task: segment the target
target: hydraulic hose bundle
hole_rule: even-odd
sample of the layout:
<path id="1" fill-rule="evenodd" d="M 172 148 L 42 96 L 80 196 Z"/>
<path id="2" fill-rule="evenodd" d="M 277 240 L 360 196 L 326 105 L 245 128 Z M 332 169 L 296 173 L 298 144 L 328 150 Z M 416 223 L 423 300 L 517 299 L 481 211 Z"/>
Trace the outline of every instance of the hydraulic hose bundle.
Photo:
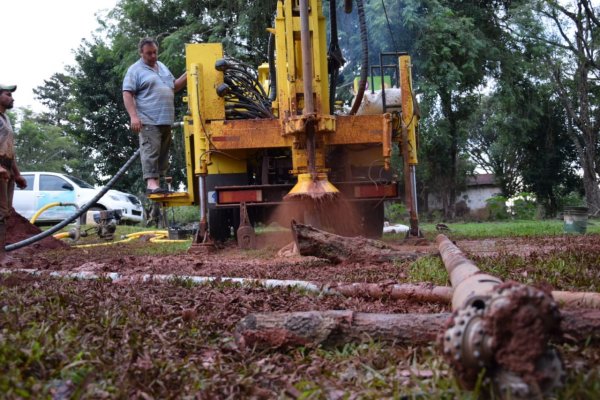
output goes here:
<path id="1" fill-rule="evenodd" d="M 226 119 L 244 119 L 267 118 L 275 117 L 271 111 L 271 100 L 257 79 L 255 74 L 250 67 L 236 60 L 229 58 L 219 59 L 215 64 L 215 69 L 222 72 L 224 77 L 224 83 L 218 86 L 216 90 L 218 95 L 226 100 L 225 109 Z"/>

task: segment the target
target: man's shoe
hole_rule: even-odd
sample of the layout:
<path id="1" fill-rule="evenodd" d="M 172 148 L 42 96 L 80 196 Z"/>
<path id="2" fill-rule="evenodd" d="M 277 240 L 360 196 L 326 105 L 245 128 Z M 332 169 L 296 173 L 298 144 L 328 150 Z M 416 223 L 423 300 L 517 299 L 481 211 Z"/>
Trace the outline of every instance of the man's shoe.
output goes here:
<path id="1" fill-rule="evenodd" d="M 150 189 L 146 189 L 146 194 L 149 195 L 168 194 L 169 192 L 168 190 L 158 187 L 159 188 Z"/>

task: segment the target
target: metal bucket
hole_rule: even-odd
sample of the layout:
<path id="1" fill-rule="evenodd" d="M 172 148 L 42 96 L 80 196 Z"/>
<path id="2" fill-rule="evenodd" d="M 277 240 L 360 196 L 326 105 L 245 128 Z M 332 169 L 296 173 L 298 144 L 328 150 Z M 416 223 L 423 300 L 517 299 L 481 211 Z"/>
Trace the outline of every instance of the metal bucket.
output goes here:
<path id="1" fill-rule="evenodd" d="M 565 233 L 577 233 L 582 234 L 586 233 L 588 216 L 588 207 L 565 207 L 563 215 L 564 221 L 564 225 L 563 229 Z"/>

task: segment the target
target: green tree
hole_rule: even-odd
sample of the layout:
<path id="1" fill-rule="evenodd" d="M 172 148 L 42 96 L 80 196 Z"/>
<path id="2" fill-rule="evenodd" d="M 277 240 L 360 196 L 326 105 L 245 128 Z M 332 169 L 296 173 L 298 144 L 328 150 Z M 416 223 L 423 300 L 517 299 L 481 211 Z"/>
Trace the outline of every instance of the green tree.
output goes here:
<path id="1" fill-rule="evenodd" d="M 20 170 L 25 171 L 40 171 L 61 172 L 73 174 L 83 179 L 90 179 L 90 174 L 83 173 L 86 169 L 81 166 L 85 164 L 85 159 L 80 150 L 80 145 L 73 137 L 66 134 L 60 127 L 53 124 L 49 124 L 29 109 L 23 108 L 16 113 L 15 124 L 15 149 Z"/>
<path id="2" fill-rule="evenodd" d="M 546 215 L 555 215 L 561 207 L 561 198 L 581 187 L 582 179 L 578 176 L 574 167 L 577 162 L 577 154 L 574 144 L 569 136 L 564 107 L 557 99 L 547 95 L 547 91 L 542 91 L 546 96 L 538 99 L 541 110 L 540 115 L 536 118 L 534 127 L 527 132 L 527 138 L 522 149 L 524 154 L 522 167 L 523 185 L 524 189 L 535 193 L 538 203 L 544 206 Z"/>
<path id="3" fill-rule="evenodd" d="M 418 74 L 415 80 L 422 95 L 422 111 L 430 121 L 423 121 L 421 142 L 427 171 L 425 184 L 431 189 L 435 188 L 444 200 L 446 217 L 452 217 L 455 198 L 464 176 L 471 168 L 467 160 L 466 145 L 469 133 L 466 127 L 471 114 L 477 109 L 480 89 L 496 66 L 493 60 L 498 59 L 499 35 L 495 22 L 494 5 L 478 4 L 459 1 L 443 1 L 433 0 L 420 2 L 405 1 L 402 15 L 406 25 L 415 32 L 414 52 L 417 56 L 414 62 Z"/>
<path id="4" fill-rule="evenodd" d="M 35 92 L 51 110 L 44 118 L 63 126 L 82 146 L 82 153 L 94 164 L 95 180 L 99 184 L 115 174 L 138 147 L 137 138 L 128 128 L 129 119 L 122 103 L 122 80 L 127 68 L 139 58 L 137 44 L 140 38 L 147 36 L 155 37 L 159 42 L 160 60 L 166 64 L 176 76 L 185 70 L 184 43 L 203 42 L 222 42 L 226 53 L 255 65 L 266 60 L 268 35 L 265 28 L 271 27 L 277 0 L 244 1 L 238 0 L 226 2 L 217 1 L 167 0 L 160 1 L 138 0 L 121 0 L 106 16 L 99 19 L 101 35 L 82 43 L 76 51 L 76 64 L 67 70 L 67 74 L 56 74 Z M 176 130 L 170 171 L 176 182 L 185 182 L 184 152 L 181 133 Z M 117 188 L 126 188 L 130 191 L 141 192 L 143 187 L 139 162 L 135 164 L 117 184 Z M 187 106 L 183 104 L 180 95 L 175 100 L 179 120 L 187 111 Z"/>
<path id="5" fill-rule="evenodd" d="M 600 28 L 600 6 L 589 0 L 579 0 L 567 3 L 551 0 L 538 0 L 531 2 L 526 2 L 513 9 L 507 29 L 519 40 L 524 48 L 539 48 L 537 62 L 544 68 L 540 69 L 546 80 L 552 83 L 555 95 L 560 101 L 567 114 L 567 132 L 575 147 L 582 173 L 586 200 L 591 212 L 596 213 L 600 212 L 600 195 L 599 134 L 600 129 L 598 104 L 600 92 L 600 85 L 598 79 L 600 72 L 599 56 L 600 52 L 600 42 L 598 35 Z"/>

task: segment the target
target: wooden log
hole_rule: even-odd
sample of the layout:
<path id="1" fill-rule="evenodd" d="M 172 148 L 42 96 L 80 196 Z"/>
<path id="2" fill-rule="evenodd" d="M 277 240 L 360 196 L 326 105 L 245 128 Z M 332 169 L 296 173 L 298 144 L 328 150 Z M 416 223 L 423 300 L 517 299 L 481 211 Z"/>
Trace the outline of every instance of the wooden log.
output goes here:
<path id="1" fill-rule="evenodd" d="M 564 310 L 560 313 L 562 318 L 561 327 L 563 334 L 564 341 L 583 342 L 589 338 L 592 341 L 598 341 L 600 338 L 600 311 L 596 309 L 580 309 L 576 310 Z"/>
<path id="2" fill-rule="evenodd" d="M 593 308 L 597 309 L 600 308 L 600 293 L 590 292 L 580 292 L 558 291 L 551 291 L 552 295 L 554 299 L 558 302 L 561 307 L 566 308 Z"/>
<path id="3" fill-rule="evenodd" d="M 285 313 L 268 313 L 250 314 L 239 322 L 236 328 L 236 338 L 239 344 L 244 347 L 277 348 L 286 348 L 300 345 L 309 346 L 317 345 L 334 346 L 347 343 L 368 341 L 373 339 L 396 344 L 425 344 L 434 341 L 450 314 L 386 314 L 360 313 L 343 310 L 321 311 L 316 311 Z"/>
<path id="4" fill-rule="evenodd" d="M 299 254 L 305 256 L 314 256 L 329 260 L 334 263 L 339 263 L 348 260 L 359 262 L 363 261 L 379 263 L 397 260 L 415 260 L 422 254 L 404 251 L 391 247 L 380 241 L 369 239 L 362 237 L 345 237 L 317 229 L 309 225 L 300 224 L 292 220 L 292 231 Z"/>
<path id="5" fill-rule="evenodd" d="M 355 312 L 346 310 L 334 310 L 332 311 L 315 311 L 284 313 L 258 313 L 248 315 L 239 322 L 236 328 L 235 336 L 239 346 L 249 348 L 284 349 L 299 346 L 321 346 L 329 347 L 352 343 L 368 342 L 372 340 L 393 345 L 426 345 L 434 341 L 442 333 L 451 313 L 424 314 L 383 314 Z M 600 341 L 600 310 L 563 310 L 561 314 L 562 342 L 582 343 L 588 340 L 595 342 Z"/>

